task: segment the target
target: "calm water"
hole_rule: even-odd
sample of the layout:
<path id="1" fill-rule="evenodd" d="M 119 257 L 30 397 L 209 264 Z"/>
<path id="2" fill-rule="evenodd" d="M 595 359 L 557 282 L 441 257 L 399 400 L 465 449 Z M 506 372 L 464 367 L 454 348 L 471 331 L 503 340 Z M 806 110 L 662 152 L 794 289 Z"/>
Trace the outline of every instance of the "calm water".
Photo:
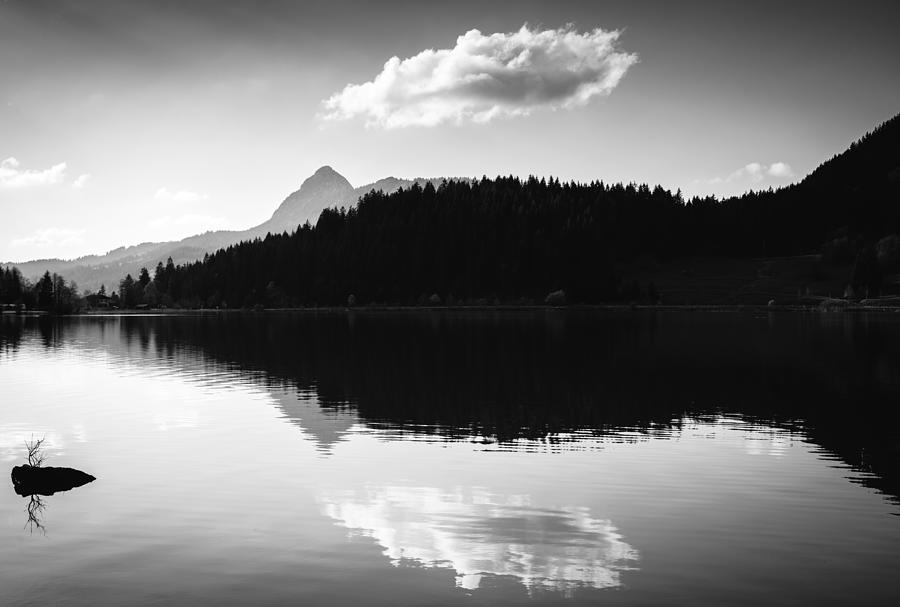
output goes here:
<path id="1" fill-rule="evenodd" d="M 0 323 L 0 458 L 7 470 L 25 461 L 25 439 L 46 437 L 47 465 L 76 467 L 98 477 L 93 483 L 37 500 L 17 495 L 9 481 L 0 493 L 0 605 L 120 605 L 127 604 L 258 605 L 593 604 L 616 605 L 900 604 L 900 413 L 900 314 L 879 316 L 671 312 L 590 314 L 551 312 L 529 313 L 383 313 L 23 319 L 5 316 Z"/>

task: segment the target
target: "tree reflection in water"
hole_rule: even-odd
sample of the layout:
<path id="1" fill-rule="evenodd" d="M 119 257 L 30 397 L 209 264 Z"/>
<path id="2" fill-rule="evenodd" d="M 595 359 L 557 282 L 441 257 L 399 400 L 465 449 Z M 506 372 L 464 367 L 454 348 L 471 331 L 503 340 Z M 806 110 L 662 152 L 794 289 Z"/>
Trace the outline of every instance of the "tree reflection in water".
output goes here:
<path id="1" fill-rule="evenodd" d="M 46 506 L 41 495 L 33 494 L 29 496 L 29 500 L 26 505 L 27 519 L 25 526 L 32 534 L 36 529 L 46 535 L 46 529 L 43 523 L 43 516 Z"/>
<path id="2" fill-rule="evenodd" d="M 11 478 L 16 494 L 29 498 L 26 506 L 27 520 L 25 526 L 32 534 L 36 528 L 45 534 L 47 529 L 43 524 L 43 516 L 46 506 L 42 496 L 51 496 L 56 493 L 68 491 L 94 481 L 95 477 L 79 470 L 62 467 L 44 467 L 43 463 L 46 458 L 43 438 L 37 440 L 33 438 L 25 443 L 28 463 L 20 466 L 14 466 L 11 473 Z"/>

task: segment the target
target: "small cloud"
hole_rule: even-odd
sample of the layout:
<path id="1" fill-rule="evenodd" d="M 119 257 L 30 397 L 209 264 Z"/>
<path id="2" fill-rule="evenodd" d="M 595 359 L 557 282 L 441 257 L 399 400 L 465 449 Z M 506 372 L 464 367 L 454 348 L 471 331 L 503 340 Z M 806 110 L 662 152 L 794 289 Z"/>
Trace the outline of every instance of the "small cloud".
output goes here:
<path id="1" fill-rule="evenodd" d="M 18 160 L 12 156 L 0 162 L 0 189 L 21 189 L 58 183 L 64 180 L 67 165 L 64 161 L 49 168 L 41 170 L 27 169 L 22 169 Z"/>
<path id="2" fill-rule="evenodd" d="M 792 178 L 794 174 L 789 165 L 782 162 L 775 162 L 770 165 L 766 165 L 756 162 L 752 162 L 733 172 L 725 178 L 718 177 L 707 181 L 711 184 L 731 183 L 735 182 L 748 181 L 754 183 L 758 183 L 762 181 L 767 177 L 772 177 L 781 179 Z"/>
<path id="3" fill-rule="evenodd" d="M 729 174 L 726 178 L 716 178 L 711 182 L 718 183 L 730 183 L 744 181 L 748 180 L 755 183 L 762 180 L 764 173 L 764 168 L 760 163 L 752 162 Z"/>
<path id="4" fill-rule="evenodd" d="M 15 239 L 10 242 L 10 246 L 15 247 L 23 247 L 27 246 L 40 247 L 55 247 L 82 244 L 85 242 L 84 235 L 87 230 L 51 227 L 34 231 L 31 235 Z"/>
<path id="5" fill-rule="evenodd" d="M 387 128 L 414 126 L 433 126 L 446 122 L 461 123 L 465 122 L 484 123 L 496 118 L 527 115 L 537 109 L 566 109 L 586 105 L 592 97 L 609 95 L 631 66 L 638 61 L 637 55 L 620 51 L 617 46 L 620 31 L 596 29 L 580 34 L 571 25 L 557 29 L 539 30 L 524 25 L 516 32 L 485 35 L 475 28 L 458 38 L 452 49 L 427 49 L 412 57 L 402 60 L 395 56 L 386 61 L 381 72 L 370 81 L 359 84 L 350 84 L 323 101 L 324 113 L 321 118 L 327 121 L 345 120 L 360 116 L 366 118 L 366 125 Z"/>
<path id="6" fill-rule="evenodd" d="M 725 177 L 715 177 L 710 179 L 693 181 L 693 186 L 702 186 L 698 189 L 703 190 L 703 186 L 720 186 L 720 191 L 735 193 L 758 186 L 764 182 L 772 183 L 778 181 L 782 181 L 794 178 L 795 174 L 790 166 L 783 162 L 775 162 L 768 165 L 757 162 L 751 162 L 736 170 Z"/>
<path id="7" fill-rule="evenodd" d="M 84 189 L 91 178 L 91 174 L 83 174 L 76 178 L 73 182 L 71 187 L 74 189 Z"/>
<path id="8" fill-rule="evenodd" d="M 764 168 L 762 164 L 755 162 L 753 162 L 746 165 L 741 169 L 734 174 L 738 177 L 744 175 L 748 175 L 754 179 L 761 178 Z"/>
<path id="9" fill-rule="evenodd" d="M 790 165 L 782 162 L 775 162 L 768 167 L 767 172 L 769 176 L 780 178 L 793 178 L 795 175 Z"/>
<path id="10" fill-rule="evenodd" d="M 160 200 L 171 200 L 179 202 L 194 202 L 208 199 L 209 198 L 208 194 L 182 190 L 173 193 L 163 186 L 157 190 L 154 195 L 154 198 Z"/>

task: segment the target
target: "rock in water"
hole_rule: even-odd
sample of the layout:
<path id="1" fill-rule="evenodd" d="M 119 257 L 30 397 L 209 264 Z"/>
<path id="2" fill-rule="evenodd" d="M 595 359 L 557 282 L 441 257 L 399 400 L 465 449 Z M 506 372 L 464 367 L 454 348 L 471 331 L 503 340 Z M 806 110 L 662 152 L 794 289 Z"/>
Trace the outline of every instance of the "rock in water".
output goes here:
<path id="1" fill-rule="evenodd" d="M 38 495 L 49 496 L 57 492 L 67 491 L 94 481 L 96 477 L 76 469 L 60 467 L 36 467 L 28 465 L 22 465 L 12 468 L 11 477 L 16 493 L 22 496 Z"/>

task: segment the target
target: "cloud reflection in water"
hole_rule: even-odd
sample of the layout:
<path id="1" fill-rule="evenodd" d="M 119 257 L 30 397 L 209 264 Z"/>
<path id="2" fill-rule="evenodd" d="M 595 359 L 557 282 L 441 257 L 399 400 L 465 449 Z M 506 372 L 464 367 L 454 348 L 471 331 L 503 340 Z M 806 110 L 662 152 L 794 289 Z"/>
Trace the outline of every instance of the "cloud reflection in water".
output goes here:
<path id="1" fill-rule="evenodd" d="M 424 567 L 447 567 L 456 571 L 457 586 L 470 590 L 478 589 L 484 575 L 515 577 L 531 592 L 542 589 L 571 594 L 577 587 L 610 588 L 621 585 L 620 572 L 637 568 L 638 552 L 625 542 L 611 521 L 592 517 L 586 508 L 563 507 L 541 508 L 532 506 L 527 496 L 501 496 L 476 487 L 449 491 L 426 487 L 388 486 L 345 491 L 323 491 L 318 496 L 323 512 L 340 525 L 374 539 L 395 567 L 412 562 Z"/>

